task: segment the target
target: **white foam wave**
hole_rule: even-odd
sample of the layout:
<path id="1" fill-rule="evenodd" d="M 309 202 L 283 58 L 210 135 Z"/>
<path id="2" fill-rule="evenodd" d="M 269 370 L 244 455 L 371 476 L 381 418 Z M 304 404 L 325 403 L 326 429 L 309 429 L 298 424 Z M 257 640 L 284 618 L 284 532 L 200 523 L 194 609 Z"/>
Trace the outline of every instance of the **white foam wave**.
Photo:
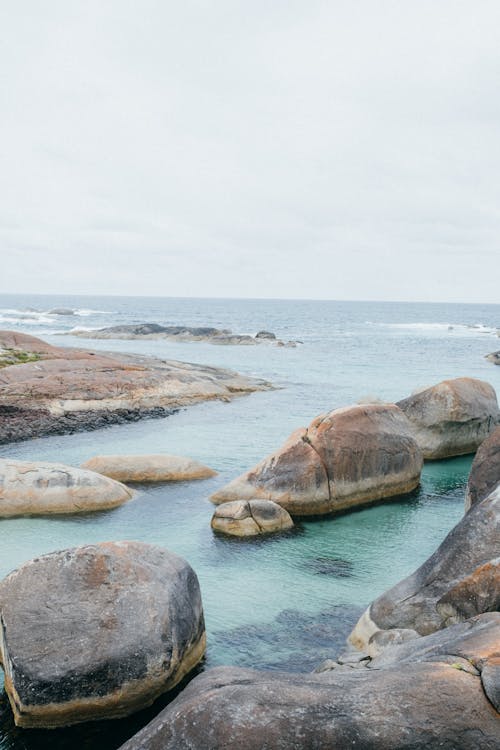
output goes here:
<path id="1" fill-rule="evenodd" d="M 459 324 L 431 322 L 427 323 L 416 323 L 412 322 L 402 323 L 378 323 L 366 320 L 366 324 L 376 326 L 395 329 L 436 333 L 445 332 L 450 334 L 469 335 L 474 335 L 478 333 L 493 335 L 497 335 L 497 328 L 485 325 L 481 323 L 469 324 Z"/>

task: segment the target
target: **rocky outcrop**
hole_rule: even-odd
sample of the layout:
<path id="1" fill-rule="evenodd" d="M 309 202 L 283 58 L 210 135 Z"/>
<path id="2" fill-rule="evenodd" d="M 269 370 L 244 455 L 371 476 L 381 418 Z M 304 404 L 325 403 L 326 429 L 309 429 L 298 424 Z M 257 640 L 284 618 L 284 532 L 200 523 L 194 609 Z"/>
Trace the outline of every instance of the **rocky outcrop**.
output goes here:
<path id="1" fill-rule="evenodd" d="M 424 454 L 424 459 L 440 459 L 474 452 L 500 421 L 500 414 L 495 391 L 492 386 L 481 380 L 470 378 L 458 378 L 451 380 L 447 380 L 429 388 L 424 389 L 397 403 L 413 425 L 415 437 Z"/>
<path id="2" fill-rule="evenodd" d="M 272 533 L 280 532 L 291 529 L 294 524 L 288 512 L 274 502 L 265 500 L 239 500 L 230 502 L 218 506 L 212 517 L 211 525 L 214 530 L 227 535 L 242 537 L 249 537 Z"/>
<path id="3" fill-rule="evenodd" d="M 81 468 L 90 470 L 122 482 L 136 482 L 143 483 L 177 481 L 184 481 L 208 478 L 216 475 L 215 471 L 195 460 L 190 458 L 160 454 L 158 455 L 122 455 L 98 456 L 90 459 L 83 464 Z"/>
<path id="4" fill-rule="evenodd" d="M 37 515 L 88 512 L 114 508 L 128 501 L 132 496 L 132 491 L 118 482 L 93 472 L 56 463 L 18 461 L 7 459 L 0 459 L 0 518 L 23 515 Z"/>
<path id="5" fill-rule="evenodd" d="M 283 446 L 252 469 L 231 482 L 213 495 L 210 499 L 216 504 L 236 500 L 264 499 L 274 501 L 286 509 L 291 515 L 303 516 L 336 512 L 409 492 L 418 485 L 422 466 L 422 455 L 411 433 L 411 426 L 402 412 L 394 405 L 369 404 L 338 409 L 315 419 L 308 428 L 302 428 L 293 433 Z"/>
<path id="6" fill-rule="evenodd" d="M 151 704 L 159 695 L 175 686 L 202 658 L 206 646 L 201 598 L 196 574 L 183 559 L 159 547 L 136 542 L 109 542 L 55 552 L 27 563 L 0 582 L 0 655 L 5 674 L 5 686 L 17 725 L 24 727 L 59 727 L 93 719 L 122 717 Z"/>
<path id="7" fill-rule="evenodd" d="M 177 698 L 142 730 L 122 746 L 121 750 L 215 750 L 238 747 L 248 750 L 300 750 L 304 748 L 369 748 L 375 750 L 437 750 L 442 747 L 457 750 L 497 750 L 499 737 L 498 692 L 499 687 L 498 646 L 500 639 L 500 614 L 494 612 L 437 634 L 387 649 L 378 661 L 365 662 L 369 668 L 345 666 L 309 675 L 267 672 L 229 667 L 212 669 L 195 678 Z"/>
<path id="8" fill-rule="evenodd" d="M 500 350 L 485 356 L 485 358 L 489 361 L 496 365 L 500 365 Z"/>
<path id="9" fill-rule="evenodd" d="M 479 614 L 500 609 L 500 487 L 482 501 L 475 505 L 451 531 L 433 555 L 411 575 L 399 583 L 374 601 L 361 617 L 350 637 L 350 641 L 358 648 L 370 653 L 370 641 L 378 631 L 396 628 L 413 629 L 423 636 Z"/>
<path id="10" fill-rule="evenodd" d="M 34 337 L 16 333 L 0 331 L 0 348 L 27 352 L 36 355 L 37 361 L 3 367 L 0 371 L 0 444 L 51 434 L 61 434 L 154 416 L 165 416 L 182 407 L 206 400 L 217 399 L 228 401 L 236 396 L 270 388 L 270 383 L 242 376 L 229 370 L 134 355 L 97 353 L 91 351 L 51 346 Z"/>
<path id="11" fill-rule="evenodd" d="M 164 326 L 154 323 L 114 326 L 96 330 L 82 330 L 72 331 L 70 335 L 91 339 L 123 339 L 127 340 L 142 339 L 165 339 L 173 341 L 190 342 L 203 342 L 222 345 L 255 345 L 263 343 L 271 343 L 282 346 L 296 346 L 296 341 L 283 342 L 277 339 L 274 333 L 267 331 L 260 331 L 255 335 L 234 333 L 229 329 L 219 329 L 211 327 L 176 326 Z"/>
<path id="12" fill-rule="evenodd" d="M 469 510 L 471 506 L 483 500 L 495 489 L 500 485 L 500 427 L 497 427 L 495 431 L 482 443 L 473 461 L 466 491 L 465 510 Z"/>

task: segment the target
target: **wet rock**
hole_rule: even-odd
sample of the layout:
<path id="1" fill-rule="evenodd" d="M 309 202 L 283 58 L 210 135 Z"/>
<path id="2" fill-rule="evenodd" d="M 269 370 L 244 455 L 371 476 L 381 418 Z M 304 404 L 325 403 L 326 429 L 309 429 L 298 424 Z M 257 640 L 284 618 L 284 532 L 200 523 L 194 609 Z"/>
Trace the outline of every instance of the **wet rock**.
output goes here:
<path id="1" fill-rule="evenodd" d="M 276 340 L 276 336 L 274 333 L 267 331 L 263 330 L 258 332 L 255 336 L 255 338 L 259 339 Z"/>
<path id="2" fill-rule="evenodd" d="M 64 316 L 71 316 L 75 315 L 75 311 L 73 309 L 67 308 L 54 308 L 49 311 L 49 314 Z"/>
<path id="3" fill-rule="evenodd" d="M 470 378 L 459 378 L 451 380 L 447 380 L 418 392 L 411 396 L 398 402 L 397 406 L 404 412 L 413 425 L 415 437 L 426 459 L 440 459 L 475 452 L 500 421 L 500 414 L 495 391 L 492 386 L 481 380 Z"/>
<path id="4" fill-rule="evenodd" d="M 313 674 L 319 674 L 323 672 L 330 671 L 334 669 L 339 668 L 340 664 L 332 659 L 326 659 L 313 670 Z"/>
<path id="5" fill-rule="evenodd" d="M 123 504 L 132 497 L 132 492 L 122 484 L 93 472 L 56 463 L 18 461 L 7 459 L 0 459 L 0 518 L 21 515 L 41 515 L 59 513 L 76 513 L 111 509 Z"/>
<path id="6" fill-rule="evenodd" d="M 216 475 L 215 471 L 195 460 L 190 458 L 159 454 L 159 455 L 98 456 L 90 459 L 82 465 L 82 467 L 123 482 L 141 482 L 148 483 L 155 482 L 184 481 L 208 478 Z"/>
<path id="7" fill-rule="evenodd" d="M 291 529 L 294 525 L 290 515 L 280 506 L 273 502 L 264 500 L 252 500 L 246 501 L 238 500 L 218 506 L 213 515 L 211 525 L 214 530 L 225 534 L 240 537 L 250 537 L 265 534 L 281 532 Z"/>
<path id="8" fill-rule="evenodd" d="M 370 644 L 375 631 L 400 628 L 416 630 L 422 636 L 484 612 L 494 611 L 500 608 L 500 561 L 498 557 L 500 537 L 500 487 L 487 498 L 473 507 L 448 535 L 432 556 L 416 571 L 373 602 L 360 619 L 349 639 L 355 646 L 371 653 Z"/>
<path id="9" fill-rule="evenodd" d="M 401 411 L 394 405 L 369 404 L 338 409 L 315 419 L 307 429 L 302 428 L 293 433 L 284 445 L 253 468 L 212 495 L 211 500 L 216 504 L 239 499 L 257 498 L 271 500 L 281 505 L 292 515 L 303 516 L 335 512 L 410 492 L 418 485 L 422 463 L 422 455 L 411 433 L 411 425 Z"/>
<path id="10" fill-rule="evenodd" d="M 57 727 L 100 718 L 122 717 L 151 704 L 158 696 L 178 683 L 202 657 L 205 647 L 205 634 L 201 598 L 196 574 L 183 559 L 159 547 L 136 542 L 110 542 L 55 552 L 27 563 L 0 582 L 0 602 L 1 624 L 0 653 L 5 673 L 5 685 L 17 725 L 24 727 Z"/>
<path id="11" fill-rule="evenodd" d="M 465 508 L 466 512 L 472 506 L 486 498 L 500 483 L 500 427 L 497 427 L 493 433 L 483 442 L 479 448 L 472 464 L 466 491 Z"/>
<path id="12" fill-rule="evenodd" d="M 486 359 L 496 365 L 500 365 L 500 350 L 487 355 L 486 354 Z"/>
<path id="13" fill-rule="evenodd" d="M 499 737 L 498 718 L 483 689 L 481 678 L 442 660 L 444 650 L 450 656 L 464 651 L 483 673 L 488 669 L 489 659 L 497 653 L 500 636 L 500 613 L 469 623 L 469 632 L 447 630 L 448 643 L 430 643 L 424 656 L 425 638 L 387 650 L 391 652 L 418 644 L 421 650 L 413 655 L 407 652 L 404 662 L 397 658 L 390 664 L 354 669 L 336 668 L 314 674 L 273 673 L 230 667 L 213 668 L 195 679 L 178 697 L 139 733 L 122 746 L 122 750 L 198 750 L 240 747 L 249 750 L 300 750 L 304 748 L 373 748 L 379 750 L 435 750 L 445 747 L 455 750 L 497 750 Z"/>

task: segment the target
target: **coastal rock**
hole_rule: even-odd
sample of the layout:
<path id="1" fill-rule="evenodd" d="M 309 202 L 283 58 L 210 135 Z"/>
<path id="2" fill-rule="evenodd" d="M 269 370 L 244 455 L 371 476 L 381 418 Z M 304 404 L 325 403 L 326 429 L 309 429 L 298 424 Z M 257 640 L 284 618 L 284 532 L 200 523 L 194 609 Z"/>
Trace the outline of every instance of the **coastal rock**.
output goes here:
<path id="1" fill-rule="evenodd" d="M 274 333 L 267 331 L 263 330 L 258 332 L 255 336 L 255 338 L 260 339 L 276 340 L 276 336 Z"/>
<path id="2" fill-rule="evenodd" d="M 418 485 L 422 466 L 421 453 L 411 433 L 411 426 L 402 412 L 394 405 L 369 404 L 338 409 L 315 419 L 307 429 L 302 428 L 293 433 L 281 449 L 270 455 L 252 469 L 234 480 L 213 495 L 210 499 L 216 504 L 241 499 L 248 500 L 254 498 L 271 500 L 282 506 L 292 515 L 304 516 L 335 512 L 410 492 Z"/>
<path id="3" fill-rule="evenodd" d="M 165 416 L 180 408 L 202 401 L 217 399 L 228 401 L 239 395 L 272 388 L 264 381 L 238 375 L 230 370 L 129 354 L 107 354 L 62 347 L 54 347 L 31 336 L 16 333 L 0 331 L 0 347 L 34 355 L 37 360 L 3 367 L 0 371 L 0 444 L 51 434 L 59 434 L 91 429 L 147 417 Z"/>
<path id="4" fill-rule="evenodd" d="M 249 334 L 235 333 L 228 329 L 219 329 L 211 327 L 177 326 L 164 326 L 154 323 L 119 325 L 90 331 L 84 330 L 72 331 L 71 335 L 83 338 L 98 339 L 122 339 L 126 340 L 145 339 L 165 339 L 173 341 L 190 342 L 203 342 L 222 345 L 254 345 L 266 343 L 274 343 L 280 346 L 295 346 L 296 342 L 291 341 L 285 342 L 277 340 L 274 333 L 267 331 L 260 331 L 254 336 Z"/>
<path id="5" fill-rule="evenodd" d="M 485 358 L 489 361 L 496 365 L 500 365 L 500 350 L 485 356 Z"/>
<path id="6" fill-rule="evenodd" d="M 469 618 L 477 614 L 498 610 L 500 604 L 500 487 L 484 500 L 473 507 L 452 530 L 431 557 L 412 574 L 375 600 L 361 617 L 349 638 L 352 644 L 371 653 L 370 642 L 376 631 L 397 628 L 411 629 L 423 636 Z"/>
<path id="7" fill-rule="evenodd" d="M 500 414 L 495 391 L 492 386 L 485 382 L 474 378 L 457 378 L 452 380 L 447 380 L 429 388 L 424 389 L 397 403 L 413 425 L 415 437 L 424 454 L 424 459 L 440 459 L 474 452 L 500 421 Z"/>
<path id="8" fill-rule="evenodd" d="M 289 514 L 280 506 L 273 502 L 265 500 L 239 500 L 230 502 L 218 506 L 212 517 L 211 525 L 214 530 L 225 534 L 240 537 L 248 537 L 285 531 L 293 527 L 293 522 Z"/>
<path id="9" fill-rule="evenodd" d="M 121 455 L 99 456 L 94 457 L 82 464 L 82 468 L 90 470 L 122 482 L 155 482 L 184 481 L 208 478 L 216 475 L 216 472 L 199 462 L 191 458 L 159 454 L 157 455 Z"/>
<path id="10" fill-rule="evenodd" d="M 370 668 L 333 667 L 316 674 L 295 674 L 226 667 L 212 669 L 195 678 L 183 692 L 145 727 L 122 746 L 121 750 L 202 750 L 240 747 L 249 750 L 301 750 L 305 748 L 372 748 L 376 750 L 436 750 L 440 748 L 494 750 L 498 748 L 499 718 L 490 695 L 495 699 L 498 681 L 494 671 L 500 636 L 500 614 L 494 613 L 445 631 L 444 640 L 430 636 L 386 650 L 394 655 L 390 664 L 371 662 Z M 461 666 L 469 663 L 470 671 Z"/>
<path id="11" fill-rule="evenodd" d="M 471 506 L 485 499 L 500 483 L 500 427 L 497 427 L 495 431 L 481 444 L 473 461 L 466 491 L 465 510 L 469 510 Z"/>
<path id="12" fill-rule="evenodd" d="M 64 316 L 71 316 L 75 315 L 75 311 L 73 309 L 69 308 L 55 308 L 50 310 L 48 314 Z"/>
<path id="13" fill-rule="evenodd" d="M 27 563 L 0 582 L 0 602 L 1 624 L 0 654 L 5 674 L 5 686 L 17 726 L 53 728 L 95 719 L 122 717 L 150 705 L 159 695 L 175 686 L 202 658 L 205 647 L 205 631 L 199 586 L 195 573 L 183 559 L 159 547 L 128 541 L 83 546 L 46 555 Z"/>
<path id="14" fill-rule="evenodd" d="M 21 515 L 36 515 L 60 513 L 74 513 L 96 511 L 114 508 L 128 501 L 132 496 L 132 492 L 122 484 L 96 473 L 56 463 L 18 461 L 7 459 L 0 459 L 0 518 Z"/>

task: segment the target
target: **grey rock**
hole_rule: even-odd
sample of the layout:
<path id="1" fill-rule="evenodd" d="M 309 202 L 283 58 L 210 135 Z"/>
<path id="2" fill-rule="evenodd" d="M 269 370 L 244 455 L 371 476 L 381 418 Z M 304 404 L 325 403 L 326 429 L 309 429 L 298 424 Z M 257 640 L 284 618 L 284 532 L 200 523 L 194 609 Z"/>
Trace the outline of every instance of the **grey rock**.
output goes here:
<path id="1" fill-rule="evenodd" d="M 497 427 L 493 433 L 481 444 L 473 461 L 469 477 L 466 491 L 465 508 L 466 512 L 472 506 L 486 498 L 500 483 L 500 427 Z"/>

